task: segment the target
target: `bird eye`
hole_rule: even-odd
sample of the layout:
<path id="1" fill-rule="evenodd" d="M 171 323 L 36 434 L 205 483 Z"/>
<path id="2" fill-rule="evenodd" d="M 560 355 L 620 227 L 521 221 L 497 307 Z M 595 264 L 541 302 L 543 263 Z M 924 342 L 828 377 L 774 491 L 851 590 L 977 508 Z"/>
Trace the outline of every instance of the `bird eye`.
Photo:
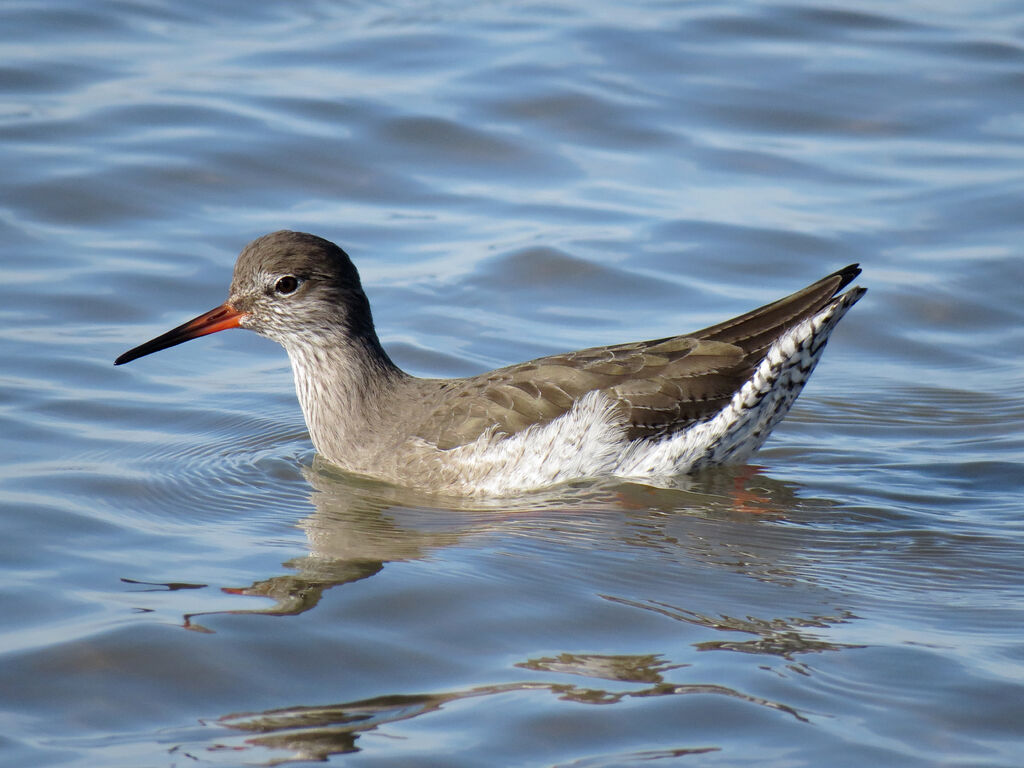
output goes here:
<path id="1" fill-rule="evenodd" d="M 280 295 L 288 295 L 294 293 L 299 286 L 299 280 L 294 276 L 290 275 L 286 275 L 278 279 L 274 287 L 274 291 Z"/>

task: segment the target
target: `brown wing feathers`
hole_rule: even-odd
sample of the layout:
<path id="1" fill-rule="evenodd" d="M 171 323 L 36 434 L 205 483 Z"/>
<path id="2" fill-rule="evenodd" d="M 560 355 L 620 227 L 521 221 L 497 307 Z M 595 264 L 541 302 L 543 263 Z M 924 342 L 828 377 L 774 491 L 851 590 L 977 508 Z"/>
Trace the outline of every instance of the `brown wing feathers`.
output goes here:
<path id="1" fill-rule="evenodd" d="M 688 335 L 585 350 L 547 357 L 451 383 L 438 411 L 425 421 L 441 430 L 419 435 L 445 450 L 472 441 L 494 425 L 500 433 L 513 434 L 533 424 L 544 424 L 565 413 L 580 396 L 598 389 L 621 406 L 630 439 L 659 437 L 678 432 L 720 410 L 751 374 L 769 346 L 789 328 L 819 312 L 861 272 L 857 265 L 848 266 L 789 296 L 739 316 Z"/>
<path id="2" fill-rule="evenodd" d="M 764 350 L 787 329 L 822 310 L 839 292 L 853 281 L 861 272 L 858 264 L 852 264 L 825 277 L 800 291 L 739 316 L 690 334 L 692 337 L 738 344 L 749 352 Z"/>

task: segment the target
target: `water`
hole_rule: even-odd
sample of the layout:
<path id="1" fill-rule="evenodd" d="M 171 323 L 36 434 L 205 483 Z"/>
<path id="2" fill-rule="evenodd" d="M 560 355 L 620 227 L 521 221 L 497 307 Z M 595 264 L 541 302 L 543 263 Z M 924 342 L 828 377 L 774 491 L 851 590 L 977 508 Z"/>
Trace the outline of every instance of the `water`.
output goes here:
<path id="1" fill-rule="evenodd" d="M 1024 717 L 1024 525 L 1024 321 L 1019 210 L 1024 184 L 1024 13 L 1016 3 L 461 3 L 19 2 L 0 4 L 0 611 L 0 764 L 14 766 L 253 765 L 324 760 L 336 765 L 537 766 L 1020 766 Z M 281 227 L 309 230 L 344 244 L 362 271 L 383 340 L 401 365 L 421 375 L 463 375 L 550 352 L 693 330 L 787 293 L 848 262 L 861 261 L 869 294 L 843 321 L 804 396 L 753 464 L 660 489 L 623 483 L 582 484 L 497 503 L 460 505 L 346 476 L 314 460 L 281 349 L 251 333 L 221 333 L 115 370 L 115 355 L 223 301 L 235 254 L 251 238 Z"/>

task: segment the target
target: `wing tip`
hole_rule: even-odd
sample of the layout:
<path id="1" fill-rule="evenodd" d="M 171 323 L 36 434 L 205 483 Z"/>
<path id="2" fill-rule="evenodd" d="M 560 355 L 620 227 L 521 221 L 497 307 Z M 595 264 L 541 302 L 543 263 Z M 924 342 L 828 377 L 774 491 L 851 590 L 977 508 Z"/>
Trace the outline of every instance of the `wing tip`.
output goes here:
<path id="1" fill-rule="evenodd" d="M 837 294 L 856 279 L 860 275 L 862 271 L 859 263 L 853 263 L 826 276 L 825 280 L 833 278 L 839 278 L 839 282 L 834 291 L 833 295 Z"/>

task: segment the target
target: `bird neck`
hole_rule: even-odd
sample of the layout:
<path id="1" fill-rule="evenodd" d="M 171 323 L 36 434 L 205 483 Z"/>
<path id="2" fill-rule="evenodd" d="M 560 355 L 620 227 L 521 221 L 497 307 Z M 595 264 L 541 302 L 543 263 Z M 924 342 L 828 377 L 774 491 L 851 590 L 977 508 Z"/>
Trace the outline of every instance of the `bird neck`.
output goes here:
<path id="1" fill-rule="evenodd" d="M 392 362 L 375 336 L 369 337 L 350 337 L 343 340 L 333 339 L 328 343 L 321 339 L 307 341 L 288 347 L 298 397 L 313 444 L 331 462 L 353 471 L 365 472 L 388 429 L 388 418 L 396 390 L 411 377 Z"/>

